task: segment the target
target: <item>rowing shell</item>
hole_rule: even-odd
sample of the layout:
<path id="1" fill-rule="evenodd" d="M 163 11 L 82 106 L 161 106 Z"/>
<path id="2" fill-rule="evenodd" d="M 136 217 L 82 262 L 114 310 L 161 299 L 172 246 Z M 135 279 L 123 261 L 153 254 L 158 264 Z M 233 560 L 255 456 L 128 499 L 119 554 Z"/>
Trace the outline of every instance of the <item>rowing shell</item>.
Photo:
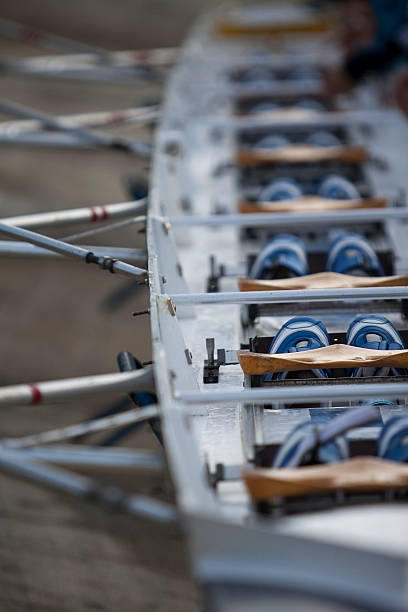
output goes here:
<path id="1" fill-rule="evenodd" d="M 273 336 L 287 317 L 288 307 L 313 316 L 326 290 L 333 335 L 356 313 L 360 298 L 375 311 L 378 300 L 405 300 L 407 263 L 402 226 L 396 215 L 405 218 L 404 208 L 392 208 L 389 187 L 368 161 L 378 150 L 387 155 L 398 174 L 398 184 L 406 182 L 395 140 L 407 130 L 396 117 L 376 126 L 376 134 L 368 141 L 357 119 L 345 113 L 340 127 L 349 135 L 348 145 L 328 149 L 297 146 L 271 151 L 237 148 L 241 91 L 228 77 L 231 67 L 247 67 L 270 56 L 274 65 L 296 65 L 301 55 L 317 65 L 331 45 L 325 38 L 304 37 L 299 30 L 313 29 L 310 15 L 301 29 L 298 14 L 290 36 L 280 37 L 274 53 L 248 37 L 254 28 L 260 33 L 290 29 L 284 16 L 274 26 L 246 23 L 218 13 L 200 19 L 184 46 L 170 78 L 155 145 L 147 235 L 154 370 L 169 465 L 188 538 L 194 573 L 205 592 L 210 610 L 294 609 L 296 596 L 300 595 L 303 609 L 311 609 L 317 600 L 377 610 L 405 610 L 408 606 L 404 584 L 408 559 L 407 529 L 408 510 L 405 504 L 332 504 L 329 509 L 315 505 L 311 513 L 300 501 L 293 514 L 285 514 L 285 501 L 268 517 L 260 516 L 253 502 L 268 501 L 289 491 L 310 493 L 311 489 L 336 491 L 352 486 L 340 466 L 303 473 L 296 469 L 284 475 L 278 488 L 277 473 L 252 465 L 261 453 L 273 452 L 295 425 L 305 420 L 330 419 L 337 410 L 346 410 L 361 397 L 408 397 L 408 383 L 404 377 L 388 385 L 372 378 L 338 384 L 288 380 L 259 389 L 247 384 L 253 373 L 278 371 L 305 367 L 306 352 L 275 356 L 236 351 L 256 336 Z M 358 231 L 358 226 L 370 232 L 380 247 L 399 254 L 389 278 L 364 281 L 316 276 L 292 281 L 238 281 L 245 273 L 229 273 L 238 264 L 245 269 L 248 253 L 258 249 L 269 235 L 288 227 L 308 239 L 327 243 L 333 212 L 337 222 Z M 262 167 L 262 172 L 274 171 L 281 165 L 292 176 L 324 163 L 344 164 L 368 187 L 361 201 L 328 201 L 309 195 L 297 202 L 255 203 L 246 200 L 239 184 L 253 168 Z M 349 469 L 362 468 L 356 487 L 372 486 L 377 466 L 380 489 L 391 473 L 390 484 L 405 487 L 406 468 L 394 472 L 374 460 L 351 463 Z M 306 364 L 308 368 L 331 363 L 357 367 L 371 356 L 349 346 L 330 346 L 319 361 L 314 353 Z M 248 304 L 275 304 L 274 316 L 259 317 L 251 329 L 243 314 Z M 380 426 L 360 427 L 355 436 L 373 448 Z M 395 356 L 384 350 L 377 358 L 404 366 L 406 350 Z M 380 409 L 382 422 L 405 409 L 401 405 Z M 218 293 L 205 293 L 210 270 L 221 286 Z M 290 126 L 305 128 L 304 114 L 291 113 Z M 263 115 L 261 124 L 268 129 L 268 114 Z M 274 83 L 274 99 L 278 99 L 279 86 Z M 217 276 L 218 261 L 225 274 Z M 271 367 L 279 358 L 286 363 Z M 314 297 L 305 300 L 304 289 Z M 313 113 L 313 126 L 320 121 Z M 249 130 L 251 117 L 244 117 Z"/>

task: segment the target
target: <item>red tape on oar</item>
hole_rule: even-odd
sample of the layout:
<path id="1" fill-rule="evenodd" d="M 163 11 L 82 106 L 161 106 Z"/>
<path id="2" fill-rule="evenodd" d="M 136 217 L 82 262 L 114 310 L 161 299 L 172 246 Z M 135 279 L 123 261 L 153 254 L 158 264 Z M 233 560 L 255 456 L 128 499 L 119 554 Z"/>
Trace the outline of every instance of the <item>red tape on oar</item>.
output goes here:
<path id="1" fill-rule="evenodd" d="M 34 385 L 35 384 L 31 384 L 27 386 L 30 388 L 32 397 L 31 403 L 32 405 L 39 404 L 42 400 L 43 396 L 41 391 L 38 386 Z"/>

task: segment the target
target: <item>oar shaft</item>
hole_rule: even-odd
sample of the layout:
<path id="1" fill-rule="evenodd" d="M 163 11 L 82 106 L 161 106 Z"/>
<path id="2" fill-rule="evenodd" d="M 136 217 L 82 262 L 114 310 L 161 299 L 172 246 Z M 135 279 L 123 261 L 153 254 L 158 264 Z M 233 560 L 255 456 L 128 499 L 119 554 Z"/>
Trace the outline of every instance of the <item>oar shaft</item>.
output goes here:
<path id="1" fill-rule="evenodd" d="M 107 487 L 99 484 L 91 478 L 48 465 L 30 460 L 25 456 L 23 451 L 0 449 L 0 467 L 12 473 L 66 493 L 96 502 L 134 514 L 143 516 L 161 522 L 167 522 L 177 520 L 177 514 L 175 508 L 165 503 L 140 495 L 129 495 L 115 487 Z"/>
<path id="2" fill-rule="evenodd" d="M 23 456 L 29 460 L 50 462 L 54 464 L 68 465 L 86 467 L 109 468 L 114 468 L 121 469 L 125 468 L 138 469 L 159 470 L 164 467 L 163 456 L 153 452 L 119 448 L 105 448 L 72 444 L 73 445 L 45 446 L 40 446 L 22 451 Z"/>
<path id="3" fill-rule="evenodd" d="M 27 405 L 34 405 L 68 400 L 73 398 L 96 395 L 111 392 L 130 392 L 139 390 L 145 392 L 154 392 L 153 374 L 151 368 L 144 369 L 136 371 L 105 374 L 42 382 L 0 387 L 0 406 Z"/>
<path id="4" fill-rule="evenodd" d="M 153 48 L 134 50 L 124 50 L 106 51 L 105 56 L 109 58 L 109 65 L 115 68 L 143 68 L 147 66 L 158 67 L 171 65 L 175 60 L 179 48 L 173 47 L 165 47 L 161 48 Z M 81 69 L 83 67 L 87 68 L 100 66 L 100 57 L 93 52 L 83 53 L 33 56 L 12 60 L 19 66 L 29 68 L 36 71 L 69 70 Z"/>
<path id="5" fill-rule="evenodd" d="M 136 66 L 125 67 L 99 63 L 83 64 L 63 65 L 53 62 L 48 66 L 44 65 L 40 66 L 31 65 L 24 60 L 4 60 L 0 62 L 0 73 L 4 74 L 21 75 L 34 78 L 46 78 L 60 80 L 66 80 L 85 81 L 89 83 L 93 82 L 129 84 L 133 84 L 138 81 L 156 82 L 157 84 L 161 84 L 160 76 L 144 68 Z"/>
<path id="6" fill-rule="evenodd" d="M 124 125 L 130 123 L 144 123 L 155 120 L 158 117 L 159 111 L 157 106 L 146 106 L 137 108 L 130 108 L 114 111 L 95 112 L 61 116 L 55 118 L 61 123 L 68 123 L 71 125 L 87 127 L 115 126 Z M 0 134 L 5 134 L 14 135 L 26 132 L 33 132 L 42 130 L 44 126 L 43 122 L 38 119 L 23 119 L 19 120 L 4 121 L 0 123 Z"/>
<path id="7" fill-rule="evenodd" d="M 96 206 L 85 207 L 17 216 L 0 219 L 0 223 L 21 227 L 35 229 L 43 227 L 56 227 L 75 224 L 102 222 L 112 219 L 116 219 L 129 217 L 146 212 L 147 201 L 144 198 L 140 200 Z"/>

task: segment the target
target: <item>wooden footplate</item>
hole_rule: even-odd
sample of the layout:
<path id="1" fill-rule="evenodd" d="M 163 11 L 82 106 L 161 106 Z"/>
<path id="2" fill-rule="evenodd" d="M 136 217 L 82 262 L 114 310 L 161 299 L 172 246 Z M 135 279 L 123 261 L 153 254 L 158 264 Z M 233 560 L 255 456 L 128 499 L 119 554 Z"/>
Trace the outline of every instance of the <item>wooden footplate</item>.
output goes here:
<path id="1" fill-rule="evenodd" d="M 340 162 L 354 164 L 361 164 L 369 158 L 369 152 L 364 146 L 338 146 L 324 147 L 312 146 L 301 144 L 294 144 L 274 149 L 248 148 L 240 148 L 237 153 L 236 158 L 236 163 L 240 166 L 250 166 L 262 164 L 303 163 L 336 162 Z"/>
<path id="2" fill-rule="evenodd" d="M 330 272 L 322 272 L 293 278 L 274 280 L 259 280 L 247 278 L 238 278 L 239 291 L 263 291 L 311 289 L 357 288 L 370 287 L 383 287 L 408 286 L 408 275 L 398 275 L 379 277 L 373 277 L 355 276 Z"/>
<path id="3" fill-rule="evenodd" d="M 290 200 L 283 200 L 275 202 L 261 202 L 241 201 L 238 205 L 238 211 L 243 214 L 265 213 L 298 212 L 317 212 L 335 210 L 372 209 L 373 208 L 385 208 L 388 204 L 387 198 L 373 198 L 349 200 L 335 200 L 324 198 L 317 196 L 304 196 Z"/>
<path id="4" fill-rule="evenodd" d="M 266 36 L 286 34 L 311 34 L 325 32 L 329 30 L 331 26 L 328 21 L 320 19 L 314 19 L 303 21 L 293 22 L 292 21 L 284 22 L 257 21 L 251 22 L 232 18 L 218 21 L 215 27 L 217 33 L 224 36 Z"/>
<path id="5" fill-rule="evenodd" d="M 408 368 L 408 349 L 398 350 L 384 350 L 364 349 L 344 344 L 334 344 L 325 347 L 292 353 L 270 354 L 257 353 L 246 351 L 238 351 L 238 359 L 244 373 L 248 375 L 260 375 L 290 371 L 301 371 L 322 368 L 348 368 L 385 367 Z"/>
<path id="6" fill-rule="evenodd" d="M 357 457 L 334 464 L 275 469 L 260 468 L 243 470 L 243 479 L 251 497 L 256 502 L 266 501 L 275 498 L 300 496 L 341 491 L 348 492 L 362 492 L 404 489 L 408 487 L 408 466 L 375 457 Z"/>

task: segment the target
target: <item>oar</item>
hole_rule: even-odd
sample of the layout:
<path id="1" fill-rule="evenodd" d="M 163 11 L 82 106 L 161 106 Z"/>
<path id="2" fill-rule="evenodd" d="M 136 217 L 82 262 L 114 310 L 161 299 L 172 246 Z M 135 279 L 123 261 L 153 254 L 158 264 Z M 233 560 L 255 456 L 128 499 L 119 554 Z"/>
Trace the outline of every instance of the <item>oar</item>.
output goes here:
<path id="1" fill-rule="evenodd" d="M 16 405 L 35 405 L 58 402 L 80 397 L 93 396 L 110 392 L 134 392 L 138 390 L 149 393 L 154 393 L 154 382 L 151 368 L 145 368 L 141 370 L 79 377 L 74 378 L 15 385 L 0 387 L 0 405 L 8 407 Z"/>
<path id="2" fill-rule="evenodd" d="M 49 73 L 58 72 L 71 72 L 105 68 L 98 54 L 90 53 L 78 53 L 63 55 L 43 55 L 6 60 L 5 66 L 20 72 L 41 76 L 45 76 Z M 108 68 L 113 70 L 134 68 L 139 69 L 150 67 L 159 68 L 166 67 L 174 63 L 178 48 L 150 48 L 148 49 L 105 51 L 104 57 L 108 58 Z"/>
<path id="3" fill-rule="evenodd" d="M 71 209 L 59 210 L 8 217 L 0 219 L 0 223 L 26 228 L 37 229 L 43 227 L 50 227 L 55 228 L 67 225 L 104 222 L 110 219 L 124 218 L 142 214 L 146 212 L 147 204 L 146 197 L 139 200 L 95 206 L 89 206 Z"/>
<path id="4" fill-rule="evenodd" d="M 46 78 L 60 80 L 72 80 L 85 81 L 88 83 L 97 82 L 108 83 L 133 84 L 138 81 L 142 81 L 153 82 L 160 86 L 163 84 L 163 75 L 152 67 L 148 66 L 118 66 L 99 63 L 84 64 L 80 63 L 69 65 L 55 61 L 50 62 L 48 66 L 46 63 L 36 65 L 32 65 L 28 60 L 20 60 L 12 59 L 10 60 L 0 60 L 0 74 L 22 75 L 26 77 L 39 78 Z"/>
<path id="5" fill-rule="evenodd" d="M 145 124 L 156 120 L 159 115 L 158 105 L 150 105 L 134 108 L 129 108 L 111 111 L 103 111 L 62 116 L 55 118 L 59 123 L 65 123 L 70 126 L 85 127 L 118 126 L 130 123 L 135 124 Z M 44 122 L 37 119 L 22 119 L 24 120 L 4 121 L 0 123 L 0 134 L 20 134 L 24 132 L 34 132 L 45 129 Z"/>
<path id="6" fill-rule="evenodd" d="M 177 519 L 177 514 L 175 508 L 163 502 L 141 495 L 129 495 L 117 487 L 105 486 L 88 477 L 77 474 L 43 463 L 37 463 L 25 456 L 24 451 L 19 451 L 0 448 L 0 468 L 17 475 L 39 483 L 57 490 L 113 508 L 149 518 L 161 522 L 170 522 Z"/>

